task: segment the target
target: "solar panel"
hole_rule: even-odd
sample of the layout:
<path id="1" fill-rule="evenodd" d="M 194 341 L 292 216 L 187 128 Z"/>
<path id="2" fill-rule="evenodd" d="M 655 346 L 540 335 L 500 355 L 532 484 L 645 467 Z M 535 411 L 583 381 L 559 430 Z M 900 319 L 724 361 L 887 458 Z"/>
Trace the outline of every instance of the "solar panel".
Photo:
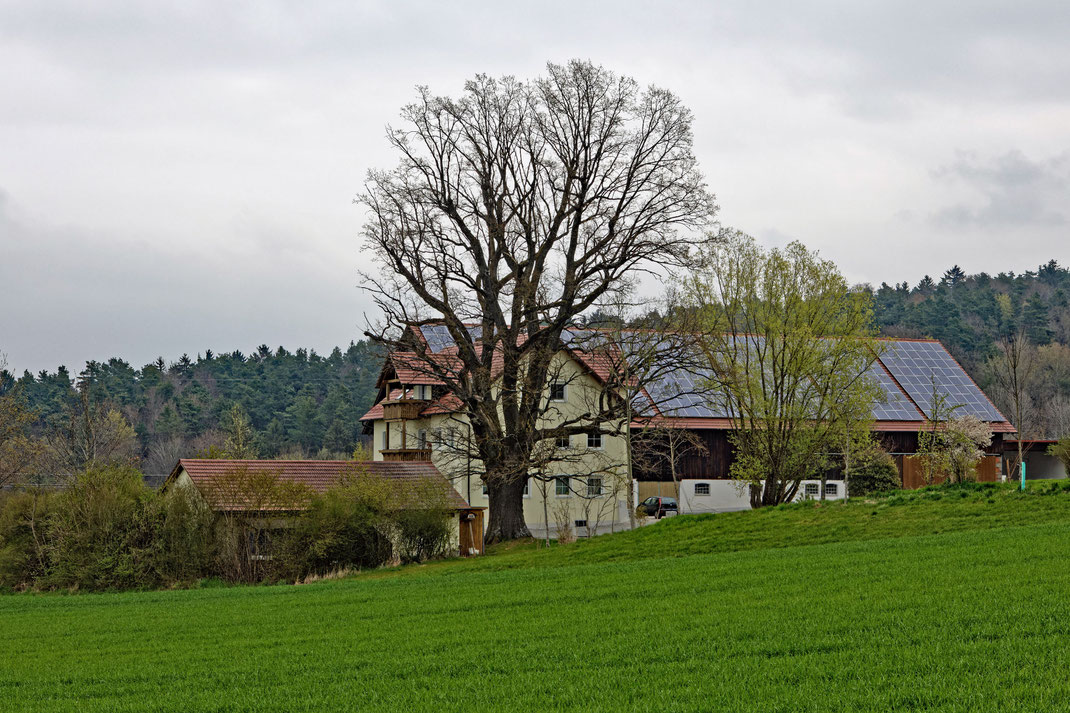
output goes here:
<path id="1" fill-rule="evenodd" d="M 923 421 L 922 416 L 912 403 L 907 399 L 891 377 L 879 363 L 874 362 L 870 368 L 870 374 L 885 394 L 885 402 L 874 404 L 872 417 L 876 420 Z"/>
<path id="2" fill-rule="evenodd" d="M 455 343 L 449 332 L 445 324 L 427 324 L 420 328 L 428 345 L 432 352 L 438 352 L 448 348 L 454 347 Z M 481 331 L 481 326 L 470 326 L 469 333 L 476 337 Z"/>
<path id="3" fill-rule="evenodd" d="M 885 343 L 886 348 L 879 358 L 907 393 L 930 418 L 933 414 L 933 392 L 945 398 L 947 407 L 958 406 L 954 415 L 973 415 L 984 421 L 1000 421 L 1004 420 L 985 395 L 939 342 L 917 341 L 896 341 Z"/>

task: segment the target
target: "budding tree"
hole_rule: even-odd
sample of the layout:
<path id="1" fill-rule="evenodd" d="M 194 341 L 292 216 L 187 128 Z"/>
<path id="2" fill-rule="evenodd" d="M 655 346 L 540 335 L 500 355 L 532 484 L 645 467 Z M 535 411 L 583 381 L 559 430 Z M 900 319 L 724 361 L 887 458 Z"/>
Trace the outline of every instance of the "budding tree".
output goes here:
<path id="1" fill-rule="evenodd" d="M 403 127 L 390 130 L 388 138 L 401 160 L 395 170 L 371 172 L 359 200 L 370 211 L 363 235 L 379 270 L 362 276 L 384 317 L 367 335 L 391 349 L 407 351 L 460 402 L 487 485 L 490 508 L 487 537 L 490 542 L 529 535 L 522 511 L 522 489 L 536 445 L 553 436 L 540 414 L 545 408 L 546 390 L 565 331 L 583 315 L 628 288 L 641 271 L 687 264 L 695 236 L 711 221 L 717 208 L 698 170 L 692 147 L 691 114 L 671 92 L 637 83 L 586 62 L 573 61 L 563 66 L 550 64 L 544 77 L 529 81 L 480 75 L 467 83 L 460 98 L 436 96 L 424 87 L 402 113 Z M 444 361 L 424 343 L 407 338 L 409 326 L 435 319 L 448 329 L 450 358 Z"/>
<path id="2" fill-rule="evenodd" d="M 763 250 L 750 236 L 726 230 L 723 239 L 710 250 L 701 268 L 688 283 L 695 306 L 704 320 L 700 345 L 707 360 L 713 405 L 732 420 L 735 457 L 730 471 L 733 477 L 748 484 L 752 508 L 793 500 L 803 479 L 820 476 L 830 464 L 829 454 L 839 451 L 845 433 L 872 419 L 873 405 L 882 398 L 879 386 L 868 375 L 878 354 L 869 293 L 851 290 L 835 265 L 795 242 L 782 249 Z"/>

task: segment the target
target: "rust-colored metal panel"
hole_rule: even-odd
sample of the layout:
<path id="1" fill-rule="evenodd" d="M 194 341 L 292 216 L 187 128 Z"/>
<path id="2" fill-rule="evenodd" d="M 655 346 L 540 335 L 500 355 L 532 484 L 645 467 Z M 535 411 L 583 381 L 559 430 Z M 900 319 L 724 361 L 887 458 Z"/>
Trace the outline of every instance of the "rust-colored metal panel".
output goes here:
<path id="1" fill-rule="evenodd" d="M 915 489 L 925 486 L 921 464 L 916 456 L 903 456 L 896 459 L 901 463 L 900 467 L 904 489 Z M 995 482 L 999 480 L 999 456 L 986 455 L 980 460 L 975 469 L 975 479 L 980 482 Z M 943 474 L 937 474 L 933 480 L 933 484 L 943 483 L 946 478 Z"/>
<path id="2" fill-rule="evenodd" d="M 996 482 L 999 478 L 1000 457 L 997 455 L 988 455 L 981 459 L 976 468 L 977 480 L 980 482 Z"/>

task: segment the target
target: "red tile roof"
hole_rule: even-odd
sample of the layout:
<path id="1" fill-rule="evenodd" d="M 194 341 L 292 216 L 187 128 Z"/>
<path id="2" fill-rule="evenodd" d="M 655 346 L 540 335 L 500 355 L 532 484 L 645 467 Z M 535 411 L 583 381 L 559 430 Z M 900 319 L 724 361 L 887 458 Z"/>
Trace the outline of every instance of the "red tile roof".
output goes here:
<path id="1" fill-rule="evenodd" d="M 202 493 L 225 484 L 226 477 L 244 471 L 250 473 L 271 473 L 280 480 L 304 487 L 314 493 L 321 493 L 338 484 L 344 474 L 351 473 L 357 476 L 364 473 L 405 485 L 431 484 L 442 487 L 450 506 L 459 510 L 470 507 L 433 464 L 428 461 L 398 462 L 372 461 L 276 460 L 198 459 L 180 459 L 170 475 L 169 482 L 183 469 Z M 223 495 L 229 501 L 219 509 L 246 509 L 245 497 Z M 262 509 L 281 510 L 301 509 L 276 505 Z"/>

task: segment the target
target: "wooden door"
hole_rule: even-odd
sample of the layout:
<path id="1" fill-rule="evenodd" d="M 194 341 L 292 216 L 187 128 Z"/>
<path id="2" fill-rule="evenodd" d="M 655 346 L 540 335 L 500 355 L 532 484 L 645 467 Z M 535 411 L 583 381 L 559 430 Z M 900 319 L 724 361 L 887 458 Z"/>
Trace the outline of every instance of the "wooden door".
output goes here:
<path id="1" fill-rule="evenodd" d="M 473 556 L 483 554 L 484 548 L 483 513 L 481 509 L 462 510 L 459 515 L 459 521 L 460 535 L 459 539 L 461 556 Z"/>

